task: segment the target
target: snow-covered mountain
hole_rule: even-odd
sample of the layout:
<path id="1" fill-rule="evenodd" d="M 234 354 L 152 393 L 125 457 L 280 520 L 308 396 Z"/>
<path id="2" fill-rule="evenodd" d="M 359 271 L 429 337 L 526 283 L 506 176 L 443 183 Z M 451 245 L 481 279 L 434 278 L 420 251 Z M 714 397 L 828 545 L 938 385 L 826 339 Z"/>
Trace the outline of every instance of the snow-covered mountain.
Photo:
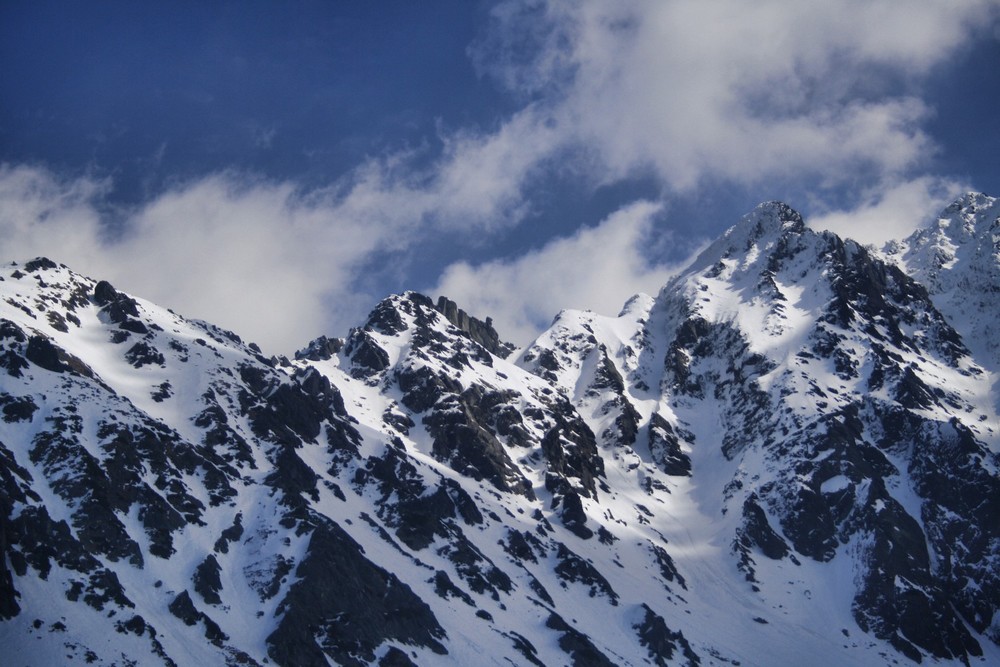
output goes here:
<path id="1" fill-rule="evenodd" d="M 448 301 L 411 293 L 386 298 L 345 338 L 317 338 L 291 358 L 268 358 L 230 332 L 178 315 L 42 258 L 0 268 L 0 637 L 4 664 L 327 665 L 870 665 L 930 661 L 945 664 L 1000 663 L 1000 431 L 997 345 L 988 328 L 1000 310 L 1000 208 L 992 198 L 971 194 L 945 210 L 938 225 L 878 251 L 809 228 L 783 203 L 762 204 L 711 245 L 655 297 L 637 295 L 616 318 L 565 310 L 531 346 L 515 351 L 493 328 Z"/>
<path id="2" fill-rule="evenodd" d="M 1000 309 L 1000 201 L 982 194 L 969 193 L 946 208 L 931 227 L 918 231 L 904 241 L 888 243 L 884 250 L 888 258 L 926 287 L 937 307 L 962 336 L 978 361 L 994 371 L 1000 371 L 1000 338 L 991 332 Z"/>

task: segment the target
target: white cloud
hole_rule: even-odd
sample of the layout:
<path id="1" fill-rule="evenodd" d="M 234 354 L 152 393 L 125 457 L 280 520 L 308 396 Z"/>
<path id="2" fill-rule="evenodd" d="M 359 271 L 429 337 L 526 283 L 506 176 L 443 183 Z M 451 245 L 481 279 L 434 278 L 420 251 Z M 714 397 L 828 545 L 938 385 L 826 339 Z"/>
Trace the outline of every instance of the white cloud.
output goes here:
<path id="1" fill-rule="evenodd" d="M 536 165 L 554 150 L 547 140 L 527 109 L 489 136 L 457 131 L 445 137 L 445 152 L 429 167 L 413 167 L 425 156 L 405 151 L 367 160 L 342 180 L 323 190 L 304 193 L 292 183 L 269 181 L 234 172 L 215 174 L 177 185 L 125 214 L 120 233 L 110 237 L 104 211 L 112 182 L 85 177 L 62 178 L 42 167 L 0 165 L 0 233 L 5 261 L 46 255 L 90 276 L 111 280 L 118 288 L 175 309 L 185 315 L 210 320 L 264 346 L 266 351 L 288 353 L 322 333 L 339 334 L 358 323 L 375 301 L 385 295 L 359 292 L 359 282 L 375 257 L 403 253 L 413 241 L 428 233 L 462 234 L 468 240 L 476 230 L 493 230 L 519 222 L 525 206 L 521 191 Z"/>
<path id="2" fill-rule="evenodd" d="M 113 183 L 84 177 L 63 178 L 41 167 L 0 166 L 0 234 L 5 261 L 45 254 L 81 272 L 117 283 L 119 288 L 180 311 L 183 315 L 211 320 L 263 345 L 267 351 L 288 353 L 320 333 L 340 334 L 360 320 L 381 294 L 358 293 L 358 282 L 375 257 L 401 253 L 424 235 L 445 232 L 471 240 L 474 232 L 494 230 L 517 223 L 526 207 L 521 188 L 537 166 L 557 149 L 547 141 L 545 128 L 526 109 L 490 135 L 460 131 L 444 136 L 444 152 L 427 167 L 415 167 L 425 155 L 405 151 L 367 160 L 340 181 L 322 190 L 304 193 L 292 183 L 268 181 L 233 172 L 217 174 L 182 183 L 126 213 L 119 236 L 107 237 L 108 222 L 102 214 Z"/>
<path id="3" fill-rule="evenodd" d="M 304 193 L 292 183 L 268 181 L 233 172 L 211 175 L 178 185 L 126 213 L 119 235 L 109 238 L 103 211 L 113 183 L 84 177 L 63 178 L 42 167 L 0 166 L 0 233 L 5 261 L 45 255 L 94 277 L 111 280 L 118 288 L 175 309 L 184 315 L 210 320 L 264 346 L 266 351 L 288 353 L 322 333 L 339 334 L 356 324 L 383 294 L 363 293 L 358 286 L 376 257 L 398 255 L 427 234 L 449 233 L 459 240 L 473 240 L 475 232 L 494 231 L 518 223 L 527 207 L 521 190 L 537 168 L 558 151 L 543 123 L 535 119 L 529 106 L 489 135 L 460 130 L 442 136 L 444 151 L 428 166 L 416 167 L 426 156 L 414 150 L 369 159 L 326 189 Z"/>
<path id="4" fill-rule="evenodd" d="M 918 96 L 920 79 L 964 45 L 978 26 L 987 25 L 996 3 L 990 0 L 958 2 L 941 0 L 901 3 L 891 0 L 852 0 L 807 4 L 793 0 L 643 1 L 604 2 L 600 0 L 508 0 L 494 10 L 494 30 L 475 53 L 479 66 L 513 91 L 541 100 L 549 109 L 548 127 L 557 127 L 566 142 L 586 145 L 598 155 L 605 180 L 616 180 L 638 169 L 652 169 L 671 190 L 696 188 L 707 177 L 754 185 L 775 178 L 807 177 L 828 187 L 850 181 L 862 170 L 876 178 L 894 178 L 928 157 L 933 146 L 920 125 L 929 111 Z"/>
<path id="5" fill-rule="evenodd" d="M 63 248 L 71 249 L 74 256 L 89 259 L 100 253 L 101 218 L 94 204 L 109 188 L 109 182 L 82 177 L 69 182 L 60 182 L 46 170 L 28 167 L 11 167 L 0 164 L 0 243 L 6 259 L 19 259 L 55 241 Z"/>
<path id="6" fill-rule="evenodd" d="M 290 184 L 247 181 L 234 175 L 215 175 L 172 189 L 126 216 L 123 235 L 107 238 L 100 212 L 106 185 L 85 178 L 61 180 L 46 170 L 28 167 L 0 168 L 0 231 L 7 260 L 46 255 L 92 277 L 109 280 L 121 289 L 178 310 L 186 316 L 204 318 L 231 329 L 275 352 L 289 352 L 336 324 L 348 326 L 330 311 L 329 300 L 339 301 L 338 315 L 357 318 L 371 303 L 358 304 L 350 285 L 358 266 L 394 236 L 361 220 L 338 218 L 338 206 L 322 198 L 302 198 Z"/>
<path id="7" fill-rule="evenodd" d="M 513 260 L 495 260 L 475 266 L 462 262 L 448 266 L 437 285 L 427 293 L 446 295 L 474 315 L 481 317 L 492 316 L 502 337 L 520 344 L 528 343 L 563 308 L 588 309 L 612 316 L 618 312 L 628 297 L 639 292 L 656 293 L 673 273 L 673 267 L 649 263 L 643 249 L 665 240 L 656 238 L 655 223 L 662 206 L 649 202 L 637 202 L 615 212 L 595 227 L 582 229 L 569 237 L 552 240 L 541 248 Z"/>
<path id="8" fill-rule="evenodd" d="M 887 187 L 882 186 L 868 190 L 854 208 L 847 210 L 835 210 L 812 218 L 809 222 L 810 227 L 820 230 L 830 230 L 845 238 L 850 238 L 862 243 L 880 246 L 889 240 L 905 238 L 916 229 L 931 221 L 936 214 L 955 199 L 959 193 L 970 190 L 969 186 L 953 180 L 933 177 L 921 177 Z"/>
<path id="9" fill-rule="evenodd" d="M 526 209 L 522 191 L 528 180 L 544 163 L 559 151 L 561 139 L 557 130 L 546 123 L 546 119 L 532 106 L 528 106 L 491 134 L 463 131 L 443 136 L 445 150 L 430 188 L 433 198 L 442 207 L 436 212 L 442 222 L 451 227 L 464 228 L 468 227 L 493 229 L 518 223 Z"/>

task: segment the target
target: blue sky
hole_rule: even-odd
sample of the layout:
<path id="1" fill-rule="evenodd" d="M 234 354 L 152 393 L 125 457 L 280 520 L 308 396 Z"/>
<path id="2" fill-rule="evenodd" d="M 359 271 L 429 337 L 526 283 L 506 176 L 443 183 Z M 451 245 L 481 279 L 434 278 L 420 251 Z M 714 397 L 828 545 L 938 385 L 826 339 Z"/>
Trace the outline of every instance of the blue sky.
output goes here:
<path id="1" fill-rule="evenodd" d="M 449 295 L 474 314 L 495 317 L 502 334 L 523 343 L 563 306 L 612 313 L 635 291 L 655 292 L 682 259 L 764 199 L 784 199 L 819 226 L 874 243 L 907 234 L 964 189 L 1000 193 L 1000 27 L 997 1 L 836 0 L 818 5 L 785 0 L 613 2 L 586 0 L 255 2 L 54 2 L 9 0 L 0 4 L 0 223 L 4 261 L 45 255 L 191 316 L 212 319 L 275 352 L 290 352 L 320 334 L 343 334 L 383 295 L 408 288 Z"/>

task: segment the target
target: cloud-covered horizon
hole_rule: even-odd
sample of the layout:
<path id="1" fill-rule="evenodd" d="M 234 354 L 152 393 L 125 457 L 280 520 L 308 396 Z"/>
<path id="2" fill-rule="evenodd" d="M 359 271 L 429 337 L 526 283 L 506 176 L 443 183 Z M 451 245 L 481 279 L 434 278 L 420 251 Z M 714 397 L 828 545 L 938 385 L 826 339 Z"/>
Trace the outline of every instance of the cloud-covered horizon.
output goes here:
<path id="1" fill-rule="evenodd" d="M 84 177 L 63 180 L 44 168 L 0 166 L 0 234 L 8 260 L 23 261 L 43 254 L 95 279 L 108 279 L 119 288 L 196 318 L 222 325 L 263 346 L 268 353 L 289 354 L 320 334 L 345 335 L 384 295 L 358 285 L 376 255 L 400 253 L 417 235 L 442 231 L 390 219 L 373 226 L 370 217 L 346 218 L 330 225 L 358 204 L 323 193 L 304 195 L 293 186 L 230 173 L 210 175 L 179 186 L 127 213 L 121 234 L 108 234 L 102 198 L 109 188 L 107 182 Z M 649 249 L 671 243 L 673 234 L 663 222 L 667 214 L 662 203 L 638 200 L 622 207 L 597 224 L 551 240 L 526 254 L 473 264 L 463 260 L 446 265 L 435 283 L 417 286 L 433 296 L 445 294 L 473 315 L 492 318 L 505 338 L 523 345 L 532 339 L 562 308 L 585 309 L 613 316 L 630 296 L 640 292 L 655 294 L 680 266 L 651 258 Z M 845 235 L 875 243 L 906 235 L 952 198 L 956 184 L 920 181 L 885 192 L 873 193 L 853 210 L 832 212 L 807 221 L 812 227 L 834 229 Z M 692 257 L 697 244 L 688 242 Z"/>
<path id="2" fill-rule="evenodd" d="M 180 180 L 122 211 L 111 203 L 112 177 L 67 176 L 43 165 L 6 164 L 0 167 L 0 223 L 5 259 L 18 260 L 41 254 L 191 316 L 215 321 L 277 353 L 289 353 L 320 333 L 342 335 L 383 295 L 371 275 L 422 261 L 415 253 L 430 239 L 458 248 L 488 245 L 556 212 L 546 210 L 539 184 L 556 173 L 590 191 L 635 179 L 654 182 L 658 197 L 618 201 L 609 215 L 542 233 L 519 254 L 447 262 L 435 268 L 437 280 L 421 278 L 477 316 L 493 316 L 501 333 L 523 343 L 565 306 L 613 314 L 634 291 L 656 292 L 673 269 L 667 255 L 650 253 L 649 238 L 669 236 L 692 248 L 707 232 L 674 213 L 673 203 L 687 197 L 711 197 L 713 189 L 741 189 L 771 200 L 774 186 L 804 200 L 787 202 L 812 214 L 811 224 L 872 244 L 903 236 L 970 185 L 962 177 L 932 172 L 938 144 L 927 128 L 935 109 L 924 95 L 926 79 L 960 55 L 976 39 L 991 39 L 999 4 L 992 0 L 898 2 L 847 0 L 819 5 L 777 0 L 758 2 L 629 2 L 505 0 L 492 6 L 488 24 L 467 52 L 472 64 L 514 104 L 492 125 L 434 126 L 425 145 L 403 147 L 366 158 L 324 187 L 307 186 L 293 179 L 250 175 L 237 165 Z M 280 129 L 268 128 L 267 144 L 280 140 Z M 737 222 L 740 210 L 718 228 Z"/>

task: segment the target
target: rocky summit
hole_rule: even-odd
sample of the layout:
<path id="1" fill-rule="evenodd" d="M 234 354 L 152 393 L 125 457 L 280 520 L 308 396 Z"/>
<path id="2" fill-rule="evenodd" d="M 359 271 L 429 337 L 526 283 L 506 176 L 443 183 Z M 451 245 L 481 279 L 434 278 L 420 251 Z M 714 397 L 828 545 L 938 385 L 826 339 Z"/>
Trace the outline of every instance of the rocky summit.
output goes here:
<path id="1" fill-rule="evenodd" d="M 1000 313 L 1000 202 L 971 193 L 947 208 L 931 226 L 879 250 L 812 229 L 784 203 L 763 203 L 702 252 L 655 296 L 635 295 L 616 317 L 564 310 L 530 346 L 515 350 L 489 320 L 478 320 L 451 301 L 410 292 L 385 299 L 346 337 L 319 337 L 290 358 L 266 358 L 255 345 L 206 322 L 190 320 L 42 257 L 0 268 L 0 644 L 5 665 L 764 665 L 1000 664 L 1000 352 L 993 329 Z"/>

